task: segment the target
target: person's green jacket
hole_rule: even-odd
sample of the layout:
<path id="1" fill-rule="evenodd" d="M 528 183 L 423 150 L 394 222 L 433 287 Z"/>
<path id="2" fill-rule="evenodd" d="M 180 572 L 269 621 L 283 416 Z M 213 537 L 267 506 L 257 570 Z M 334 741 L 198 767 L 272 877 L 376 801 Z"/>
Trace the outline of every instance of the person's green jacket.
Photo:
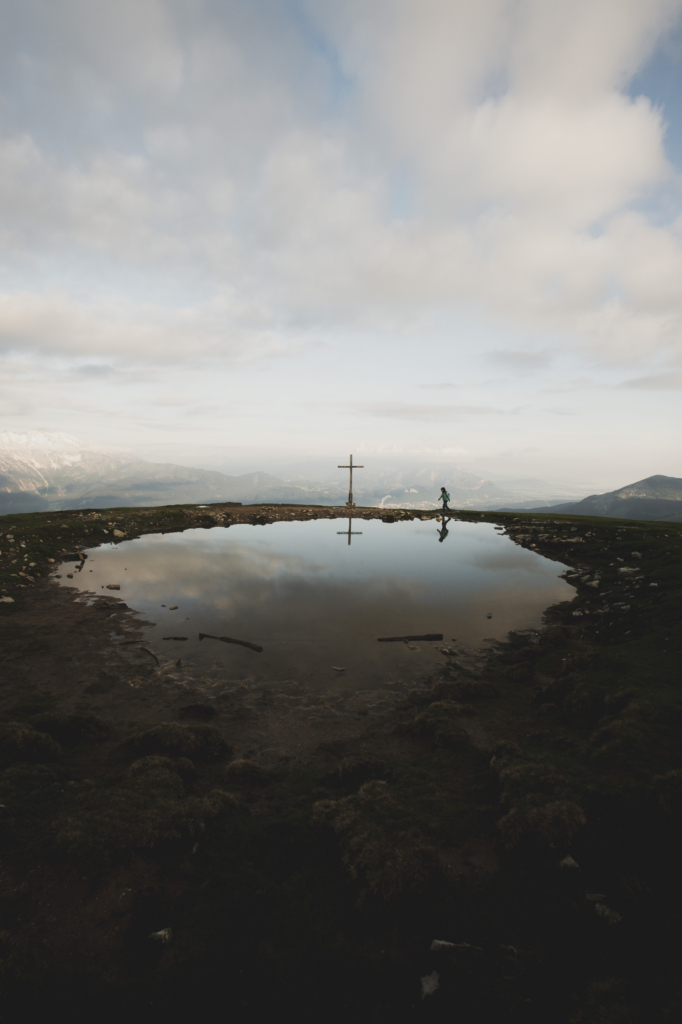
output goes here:
<path id="1" fill-rule="evenodd" d="M 445 502 L 449 502 L 450 498 L 449 492 L 445 491 L 441 491 L 440 495 L 439 496 L 439 500 L 444 500 Z"/>

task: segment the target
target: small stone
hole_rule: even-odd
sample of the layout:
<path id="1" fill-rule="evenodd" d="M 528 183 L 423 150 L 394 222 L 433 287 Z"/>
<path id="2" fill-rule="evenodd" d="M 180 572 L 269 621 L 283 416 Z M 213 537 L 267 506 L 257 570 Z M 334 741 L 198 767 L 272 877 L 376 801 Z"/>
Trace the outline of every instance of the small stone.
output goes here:
<path id="1" fill-rule="evenodd" d="M 559 866 L 563 869 L 579 869 L 579 865 L 570 855 L 566 855 L 559 863 Z"/>
<path id="2" fill-rule="evenodd" d="M 117 529 L 114 529 L 112 534 L 116 537 L 123 538 L 127 535 L 125 533 Z"/>
<path id="3" fill-rule="evenodd" d="M 150 934 L 149 938 L 159 941 L 164 944 L 167 944 L 171 941 L 173 934 L 172 928 L 166 928 Z"/>
<path id="4" fill-rule="evenodd" d="M 434 993 L 439 987 L 439 976 L 438 972 L 434 971 L 429 975 L 421 978 L 421 983 L 422 999 Z"/>
<path id="5" fill-rule="evenodd" d="M 333 666 L 332 665 L 333 670 L 339 672 L 341 672 L 346 671 L 345 667 Z"/>
<path id="6" fill-rule="evenodd" d="M 622 920 L 622 915 L 612 910 L 607 906 L 598 902 L 595 906 L 596 911 L 599 916 L 605 918 L 611 925 Z"/>
<path id="7" fill-rule="evenodd" d="M 178 608 L 177 604 L 176 606 L 170 606 L 169 610 L 177 610 Z"/>
<path id="8" fill-rule="evenodd" d="M 111 585 L 106 585 L 106 589 L 113 590 L 119 590 L 121 589 L 120 585 L 116 584 L 109 584 Z"/>
<path id="9" fill-rule="evenodd" d="M 438 951 L 443 949 L 454 948 L 455 944 L 451 942 L 443 940 L 433 940 L 430 947 L 430 951 Z"/>

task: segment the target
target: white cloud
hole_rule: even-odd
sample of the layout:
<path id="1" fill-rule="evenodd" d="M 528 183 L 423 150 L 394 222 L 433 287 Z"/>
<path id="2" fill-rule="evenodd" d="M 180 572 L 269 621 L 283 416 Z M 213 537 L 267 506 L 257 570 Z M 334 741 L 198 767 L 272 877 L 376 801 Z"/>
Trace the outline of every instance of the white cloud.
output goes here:
<path id="1" fill-rule="evenodd" d="M 177 4 L 172 0 L 123 0 L 116 4 L 6 0 L 9 29 L 0 41 L 0 346 L 5 353 L 38 353 L 45 367 L 53 355 L 108 395 L 131 395 L 138 367 L 164 363 L 204 375 L 180 407 L 223 416 L 211 373 L 216 365 L 263 367 L 274 357 L 291 356 L 291 378 L 276 378 L 277 414 L 256 394 L 251 407 L 281 430 L 282 416 L 311 395 L 346 427 L 349 404 L 372 417 L 379 447 L 403 421 L 444 422 L 456 415 L 477 423 L 508 406 L 532 407 L 532 395 L 507 395 L 499 381 L 467 391 L 476 349 L 521 372 L 536 368 L 545 391 L 591 372 L 613 375 L 599 387 L 618 398 L 613 366 L 632 363 L 631 396 L 662 361 L 679 366 L 682 359 L 682 229 L 679 170 L 670 165 L 665 152 L 666 113 L 645 96 L 629 97 L 626 86 L 682 12 L 682 0 L 579 0 L 311 0 L 295 7 L 272 0 Z M 440 378 L 457 385 L 459 405 L 426 406 L 405 401 L 417 381 Z M 347 344 L 363 338 L 363 381 L 376 382 L 376 393 L 361 391 L 348 370 L 345 400 L 337 394 Z M 33 379 L 16 407 L 42 393 Z M 458 317 L 474 327 L 448 333 L 447 323 Z M 6 356 L 9 377 L 21 383 L 23 371 Z M 44 394 L 57 386 L 46 370 Z M 321 358 L 329 344 L 338 360 Z"/>

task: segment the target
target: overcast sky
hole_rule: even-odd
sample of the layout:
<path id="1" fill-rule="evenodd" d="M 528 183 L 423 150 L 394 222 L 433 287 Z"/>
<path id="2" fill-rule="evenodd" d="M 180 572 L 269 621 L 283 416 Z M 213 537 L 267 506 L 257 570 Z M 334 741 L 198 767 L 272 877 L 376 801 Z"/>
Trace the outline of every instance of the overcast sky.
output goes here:
<path id="1" fill-rule="evenodd" d="M 259 465 L 311 456 L 445 458 L 488 474 L 543 477 L 607 490 L 656 472 L 682 476 L 679 436 L 682 383 L 682 0 L 0 0 L 0 430 L 65 430 L 94 446 L 121 446 L 168 459 L 224 446 Z"/>

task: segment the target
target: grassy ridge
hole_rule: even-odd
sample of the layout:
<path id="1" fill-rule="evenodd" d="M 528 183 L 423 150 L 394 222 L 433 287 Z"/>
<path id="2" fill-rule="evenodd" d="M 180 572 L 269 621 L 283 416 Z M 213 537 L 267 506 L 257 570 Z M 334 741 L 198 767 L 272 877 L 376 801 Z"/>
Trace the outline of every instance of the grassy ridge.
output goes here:
<path id="1" fill-rule="evenodd" d="M 682 693 L 680 686 L 681 529 L 675 525 L 561 516 L 466 512 L 456 518 L 500 524 L 518 543 L 575 568 L 576 599 L 549 609 L 542 632 L 512 634 L 475 669 L 461 652 L 447 657 L 441 671 L 409 695 L 394 724 L 409 753 L 400 759 L 339 746 L 335 766 L 266 772 L 231 760 L 211 732 L 163 733 L 124 742 L 90 722 L 65 722 L 48 694 L 7 707 L 2 745 L 3 860 L 11 877 L 0 899 L 4 949 L 2 981 L 8 1006 L 46 1009 L 56 998 L 76 1013 L 96 1011 L 107 1019 L 182 1019 L 220 1004 L 236 1020 L 257 1019 L 294 1006 L 300 1020 L 488 1020 L 615 1023 L 677 1020 L 682 1006 L 677 970 L 680 947 L 674 924 L 682 905 L 677 853 L 682 799 Z M 6 629 L 34 583 L 16 573 L 17 560 L 32 562 L 34 580 L 65 552 L 114 537 L 224 523 L 289 518 L 292 508 L 227 509 L 176 507 L 2 517 L 2 584 L 16 601 L 1 606 Z M 111 937 L 101 956 L 87 963 L 68 954 L 70 940 L 53 931 L 25 879 L 34 870 L 68 893 L 75 864 L 84 895 L 105 901 L 112 878 L 126 877 L 100 924 Z M 419 979 L 438 972 L 439 990 L 422 1000 Z M 295 518 L 343 514 L 304 505 Z M 356 510 L 361 515 L 415 518 L 415 513 Z M 168 945 L 148 935 L 165 926 L 175 933 Z M 431 952 L 433 939 L 454 943 Z"/>

